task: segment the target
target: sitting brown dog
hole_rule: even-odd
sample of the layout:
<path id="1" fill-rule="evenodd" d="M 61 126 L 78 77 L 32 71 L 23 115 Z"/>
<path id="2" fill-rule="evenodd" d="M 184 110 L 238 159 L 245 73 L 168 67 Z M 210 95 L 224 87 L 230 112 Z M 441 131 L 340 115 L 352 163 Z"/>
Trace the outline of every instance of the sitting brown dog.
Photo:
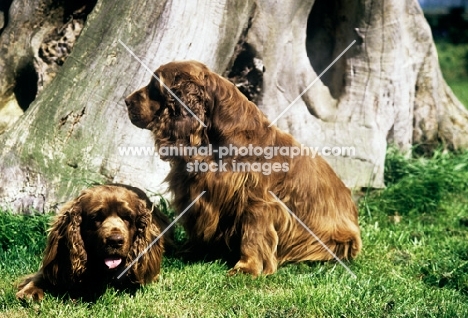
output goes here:
<path id="1" fill-rule="evenodd" d="M 311 260 L 329 260 L 333 258 L 331 251 L 339 258 L 354 258 L 362 248 L 357 209 L 347 188 L 324 159 L 319 156 L 292 156 L 277 154 L 270 158 L 250 153 L 244 156 L 234 153 L 221 158 L 219 149 L 284 147 L 288 148 L 301 146 L 291 135 L 272 126 L 264 114 L 237 89 L 235 85 L 211 71 L 204 65 L 195 61 L 170 62 L 158 68 L 148 85 L 136 91 L 125 99 L 130 119 L 135 126 L 151 130 L 162 159 L 170 162 L 171 169 L 166 179 L 174 197 L 175 211 L 180 213 L 194 201 L 202 192 L 206 191 L 181 218 L 194 251 L 211 252 L 219 250 L 235 258 L 235 265 L 231 273 L 239 271 L 254 275 L 274 273 L 281 263 Z M 192 149 L 190 154 L 165 154 L 160 151 L 166 147 Z M 210 149 L 216 150 L 210 153 L 196 154 L 193 149 Z M 269 174 L 257 167 L 274 169 Z M 290 212 L 295 214 L 303 223 L 297 221 Z M 202 171 L 196 169 L 197 165 L 206 168 Z M 245 169 L 239 169 L 241 163 Z M 312 236 L 310 230 L 317 235 Z"/>

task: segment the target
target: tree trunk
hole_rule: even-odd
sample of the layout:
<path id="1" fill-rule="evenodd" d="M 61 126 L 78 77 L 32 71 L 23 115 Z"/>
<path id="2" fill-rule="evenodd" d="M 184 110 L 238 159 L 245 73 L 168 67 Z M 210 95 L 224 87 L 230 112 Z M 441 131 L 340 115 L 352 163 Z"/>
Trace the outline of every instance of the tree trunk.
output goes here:
<path id="1" fill-rule="evenodd" d="M 57 0 L 5 0 L 0 7 L 0 74 L 3 74 L 0 78 L 0 133 L 12 126 L 38 94 L 53 78 L 66 57 L 70 52 L 77 37 L 81 30 L 86 14 L 95 5 L 95 0 L 80 0 L 70 1 L 59 5 Z"/>
<path id="2" fill-rule="evenodd" d="M 430 29 L 416 0 L 398 1 L 394 0 L 376 1 L 309 0 L 292 2 L 277 7 L 261 0 L 246 41 L 257 51 L 257 58 L 262 59 L 265 67 L 263 96 L 258 104 L 270 119 L 276 118 L 325 68 L 355 40 L 355 44 L 277 121 L 278 127 L 290 131 L 301 143 L 321 147 L 355 147 L 355 156 L 325 157 L 350 187 L 383 187 L 383 168 L 387 143 L 394 143 L 403 151 L 408 151 L 412 145 L 417 145 L 426 152 L 434 149 L 441 142 L 453 149 L 468 147 L 468 112 L 454 96 L 442 78 Z"/>
<path id="3" fill-rule="evenodd" d="M 0 204 L 16 211 L 25 211 L 34 208 L 41 211 L 52 209 L 92 183 L 125 182 L 157 193 L 165 189 L 161 183 L 168 170 L 167 165 L 153 155 L 120 155 L 119 147 L 139 146 L 152 147 L 154 143 L 149 132 L 135 127 L 130 123 L 123 100 L 126 95 L 147 83 L 151 75 L 127 51 L 119 40 L 130 48 L 152 70 L 172 60 L 193 59 L 201 61 L 217 72 L 231 78 L 273 121 L 352 42 L 357 40 L 342 57 L 275 122 L 279 127 L 288 131 L 307 147 L 340 146 L 355 147 L 355 155 L 326 158 L 350 187 L 383 187 L 383 166 L 387 142 L 394 142 L 404 151 L 414 143 L 422 143 L 429 150 L 442 142 L 455 149 L 468 146 L 467 113 L 450 91 L 441 77 L 431 33 L 416 0 L 407 0 L 404 5 L 395 0 L 378 1 L 356 0 L 350 1 L 326 0 L 289 1 L 280 5 L 271 0 L 243 1 L 226 0 L 214 1 L 121 1 L 99 0 L 90 14 L 74 48 L 54 79 L 44 89 L 17 123 L 0 137 L 0 200 Z M 17 12 L 9 21 L 10 25 L 29 19 L 30 12 Z M 8 25 L 1 34 L 0 43 L 5 48 L 6 38 L 15 34 Z M 24 53 L 7 51 L 11 58 Z M 0 90 L 0 100 L 6 100 L 7 94 Z M 15 0 L 11 6 L 20 6 L 23 0 Z M 8 68 L 2 79 L 12 76 Z"/>

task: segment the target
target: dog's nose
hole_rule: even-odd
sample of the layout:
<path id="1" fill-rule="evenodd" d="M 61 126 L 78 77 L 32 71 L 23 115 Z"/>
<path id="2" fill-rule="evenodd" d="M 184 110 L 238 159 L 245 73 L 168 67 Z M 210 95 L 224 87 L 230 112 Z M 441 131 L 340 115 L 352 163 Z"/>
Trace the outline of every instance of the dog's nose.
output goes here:
<path id="1" fill-rule="evenodd" d="M 112 247 L 121 247 L 124 243 L 124 237 L 120 234 L 113 234 L 107 238 L 107 244 Z"/>
<path id="2" fill-rule="evenodd" d="M 128 97 L 124 99 L 126 100 L 124 100 L 127 107 L 130 106 L 131 102 L 129 98 Z"/>

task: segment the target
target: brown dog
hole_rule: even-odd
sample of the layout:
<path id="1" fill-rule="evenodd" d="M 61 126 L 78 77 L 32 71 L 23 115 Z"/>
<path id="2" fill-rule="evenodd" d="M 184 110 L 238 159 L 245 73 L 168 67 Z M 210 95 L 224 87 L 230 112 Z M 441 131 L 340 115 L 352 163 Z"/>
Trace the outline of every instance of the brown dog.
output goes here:
<path id="1" fill-rule="evenodd" d="M 69 293 L 72 297 L 95 298 L 105 291 L 108 284 L 120 288 L 134 287 L 154 281 L 158 276 L 162 259 L 164 238 L 162 237 L 146 252 L 145 250 L 168 224 L 168 220 L 151 202 L 141 189 L 123 185 L 103 185 L 84 190 L 77 198 L 65 204 L 58 215 L 50 230 L 42 266 L 39 272 L 29 276 L 19 286 L 16 298 L 32 298 L 36 300 L 43 300 L 45 290 L 59 294 Z M 120 273 L 138 257 L 138 261 L 118 280 Z"/>
<path id="2" fill-rule="evenodd" d="M 340 258 L 351 258 L 356 256 L 361 248 L 361 242 L 357 210 L 349 191 L 328 164 L 321 157 L 299 156 L 277 153 L 267 156 L 244 151 L 244 155 L 234 149 L 264 149 L 301 147 L 291 135 L 271 125 L 264 114 L 229 81 L 212 72 L 204 65 L 196 61 L 171 62 L 154 71 L 158 79 L 152 78 L 149 84 L 133 93 L 125 99 L 131 121 L 135 125 L 152 131 L 162 159 L 170 161 L 171 169 L 166 179 L 173 194 L 176 212 L 181 212 L 203 191 L 207 191 L 182 218 L 191 243 L 204 251 L 223 250 L 236 258 L 236 263 L 231 273 L 239 271 L 255 275 L 274 273 L 280 263 L 310 260 L 329 260 L 333 257 L 290 213 L 275 197 L 276 196 Z M 177 154 L 167 152 L 168 147 L 190 149 L 189 153 L 183 150 Z M 233 150 L 227 155 L 221 156 L 221 149 Z M 209 153 L 193 150 L 215 149 Z"/>

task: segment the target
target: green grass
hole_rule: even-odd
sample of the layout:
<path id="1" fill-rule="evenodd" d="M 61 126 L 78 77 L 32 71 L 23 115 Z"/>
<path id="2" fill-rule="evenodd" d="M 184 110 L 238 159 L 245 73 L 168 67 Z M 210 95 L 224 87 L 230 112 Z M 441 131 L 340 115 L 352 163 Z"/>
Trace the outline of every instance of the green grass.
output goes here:
<path id="1" fill-rule="evenodd" d="M 468 108 L 468 43 L 455 44 L 447 42 L 436 43 L 440 64 L 444 78 L 460 101 Z"/>
<path id="2" fill-rule="evenodd" d="M 42 303 L 23 302 L 16 301 L 14 283 L 23 275 L 37 270 L 45 240 L 45 224 L 50 220 L 50 215 L 20 216 L 0 213 L 0 317 L 238 317 L 468 317 L 468 185 L 468 152 L 456 155 L 438 152 L 430 159 L 421 158 L 408 160 L 390 149 L 386 166 L 386 180 L 388 187 L 384 190 L 366 193 L 360 202 L 360 220 L 364 247 L 361 255 L 354 261 L 347 264 L 356 275 L 356 280 L 336 262 L 291 264 L 280 268 L 275 275 L 255 279 L 242 275 L 231 277 L 226 276 L 227 266 L 221 262 L 203 263 L 185 263 L 176 258 L 165 258 L 159 282 L 141 288 L 135 295 L 109 290 L 94 303 L 58 299 L 47 295 Z"/>

